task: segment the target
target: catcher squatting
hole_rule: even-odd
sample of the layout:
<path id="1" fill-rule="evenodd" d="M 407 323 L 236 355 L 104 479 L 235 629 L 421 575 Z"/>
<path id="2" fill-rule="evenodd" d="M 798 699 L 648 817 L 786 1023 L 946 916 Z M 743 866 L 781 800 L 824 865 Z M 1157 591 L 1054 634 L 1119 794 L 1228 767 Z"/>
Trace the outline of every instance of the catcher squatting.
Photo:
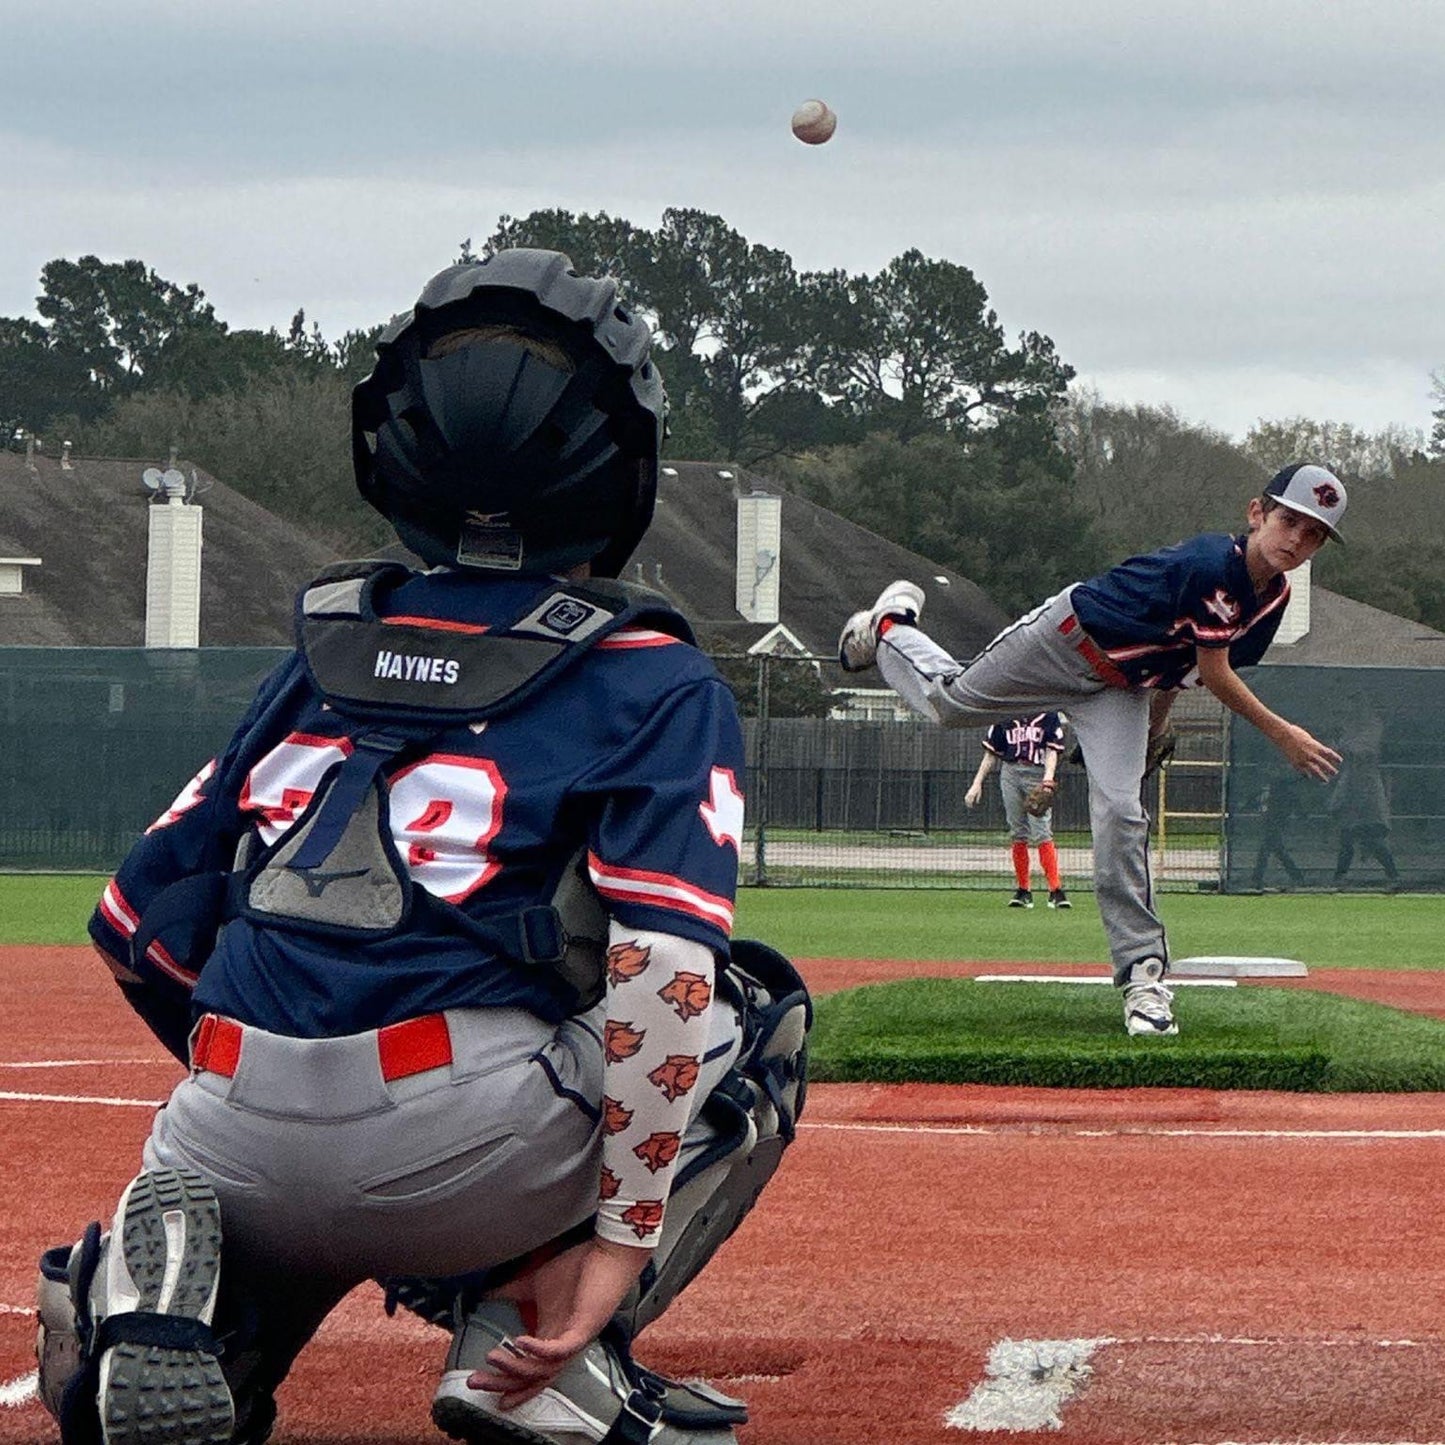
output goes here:
<path id="1" fill-rule="evenodd" d="M 972 661 L 958 662 L 918 627 L 925 593 L 907 580 L 890 584 L 871 607 L 851 615 L 840 634 L 840 665 L 852 673 L 878 665 L 887 683 L 917 713 L 950 728 L 987 723 L 1052 708 L 1067 710 L 1087 767 L 1096 895 L 1130 1035 L 1175 1035 L 1165 930 L 1154 908 L 1148 862 L 1148 822 L 1139 787 L 1154 738 L 1156 759 L 1167 747 L 1169 710 L 1179 689 L 1201 684 L 1273 742 L 1295 770 L 1324 783 L 1338 771 L 1340 754 L 1263 704 L 1236 672 L 1259 661 L 1277 631 L 1290 594 L 1286 573 L 1309 559 L 1336 532 L 1346 507 L 1346 489 L 1330 471 L 1314 463 L 1295 463 L 1281 470 L 1247 506 L 1248 531 L 1240 535 L 1204 534 L 1156 552 L 1127 559 L 1099 577 L 1067 587 L 1004 630 Z"/>
<path id="2" fill-rule="evenodd" d="M 704 1386 L 671 1383 L 636 1363 L 631 1346 L 739 1224 L 776 1168 L 803 1105 L 809 999 L 790 963 L 761 944 L 730 940 L 743 816 L 741 730 L 732 696 L 665 598 L 614 580 L 651 521 L 666 403 L 644 324 L 619 306 L 612 282 L 578 277 L 562 254 L 519 249 L 442 271 L 379 340 L 377 366 L 352 397 L 357 485 L 428 570 L 380 561 L 338 564 L 299 597 L 296 651 L 263 684 L 229 743 L 139 840 L 104 891 L 90 930 L 126 998 L 189 1071 L 160 1113 L 110 1228 L 47 1252 L 40 1271 L 40 1390 L 68 1445 L 258 1445 L 272 1431 L 275 1391 L 328 1312 L 365 1279 L 452 1333 L 432 1416 L 452 1436 L 477 1442 L 728 1445 L 745 1406 Z"/>

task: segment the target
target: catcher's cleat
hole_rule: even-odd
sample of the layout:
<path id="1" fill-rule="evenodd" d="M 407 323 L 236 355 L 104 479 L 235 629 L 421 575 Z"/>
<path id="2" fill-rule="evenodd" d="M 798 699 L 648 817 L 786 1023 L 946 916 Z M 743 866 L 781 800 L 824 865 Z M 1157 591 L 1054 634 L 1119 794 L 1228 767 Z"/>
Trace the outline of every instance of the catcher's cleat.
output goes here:
<path id="1" fill-rule="evenodd" d="M 901 580 L 892 583 L 883 591 L 872 608 L 853 614 L 844 625 L 839 642 L 839 665 L 846 672 L 861 672 L 875 666 L 881 624 L 888 619 L 916 624 L 924 605 L 925 595 L 917 585 Z"/>
<path id="2" fill-rule="evenodd" d="M 1060 888 L 1050 891 L 1048 898 L 1048 907 L 1052 909 L 1070 909 L 1072 905 L 1064 889 Z"/>
<path id="3" fill-rule="evenodd" d="M 1163 983 L 1164 967 L 1159 959 L 1147 959 L 1133 964 L 1124 991 L 1124 1013 L 1126 1029 L 1131 1036 L 1177 1036 L 1179 1029 L 1172 1013 L 1172 991 Z"/>
<path id="4" fill-rule="evenodd" d="M 1008 906 L 1012 908 L 1032 909 L 1034 905 L 1032 893 L 1030 889 L 1018 888 L 1008 901 Z"/>
<path id="5" fill-rule="evenodd" d="M 496 1395 L 468 1388 L 466 1381 L 471 1371 L 486 1367 L 486 1355 L 523 1328 L 517 1309 L 510 1301 L 491 1299 L 474 1306 L 456 1335 L 431 1409 L 434 1422 L 447 1436 L 476 1445 L 594 1445 L 603 1441 L 633 1445 L 737 1445 L 732 1426 L 746 1422 L 746 1407 L 705 1385 L 671 1382 L 637 1365 L 623 1347 L 609 1338 L 598 1339 L 567 1365 L 548 1389 L 513 1409 L 501 1409 Z"/>
<path id="6" fill-rule="evenodd" d="M 98 1403 L 104 1445 L 229 1445 L 234 1425 L 233 1401 L 217 1360 L 219 1350 L 210 1329 L 219 1281 L 221 1236 L 219 1206 L 213 1191 L 200 1175 L 190 1170 L 162 1169 L 139 1173 L 122 1195 L 111 1234 L 104 1275 L 104 1297 L 97 1307 L 96 1349 L 100 1349 Z"/>

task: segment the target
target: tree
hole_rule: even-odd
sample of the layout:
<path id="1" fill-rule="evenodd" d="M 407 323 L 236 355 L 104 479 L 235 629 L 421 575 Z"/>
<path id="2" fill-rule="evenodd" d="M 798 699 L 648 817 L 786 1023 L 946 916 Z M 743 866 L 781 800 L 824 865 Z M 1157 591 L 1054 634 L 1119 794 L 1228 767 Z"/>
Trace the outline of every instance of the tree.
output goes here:
<path id="1" fill-rule="evenodd" d="M 50 343 L 59 350 L 82 358 L 99 388 L 107 393 L 131 389 L 158 361 L 167 345 L 186 333 L 223 333 L 225 329 L 195 283 L 182 287 L 165 280 L 138 260 L 105 263 L 92 254 L 77 261 L 54 259 L 41 270 L 42 294 L 37 300 L 37 310 L 49 323 Z"/>
<path id="2" fill-rule="evenodd" d="M 1437 459 L 1445 458 L 1445 373 L 1438 371 L 1431 374 L 1431 396 L 1438 404 L 1432 412 L 1433 424 L 1429 442 L 1430 457 Z"/>
<path id="3" fill-rule="evenodd" d="M 1243 449 L 1258 461 L 1269 475 L 1292 462 L 1313 461 L 1326 465 L 1345 481 L 1392 475 L 1400 461 L 1425 450 L 1425 439 L 1419 430 L 1394 425 L 1372 433 L 1345 423 L 1295 417 L 1258 423 L 1246 436 Z"/>
<path id="4" fill-rule="evenodd" d="M 92 380 L 84 361 L 76 354 L 56 346 L 45 327 L 29 319 L 0 317 L 0 441 L 7 441 L 17 430 L 44 435 L 53 419 L 66 414 L 88 419 L 97 415 L 104 405 L 104 398 Z"/>
<path id="5" fill-rule="evenodd" d="M 1051 340 L 1034 331 L 1021 336 L 1017 348 L 1009 349 L 995 312 L 987 306 L 987 293 L 968 268 L 951 262 L 930 260 L 913 248 L 897 258 L 875 278 L 832 272 L 808 277 L 814 311 L 823 334 L 818 377 L 825 390 L 906 441 L 925 432 L 978 430 L 1013 412 L 1045 412 L 1065 391 L 1074 370 L 1059 360 Z"/>
<path id="6" fill-rule="evenodd" d="M 255 378 L 243 388 L 196 397 L 177 391 L 141 391 L 117 400 L 106 418 L 78 429 L 75 439 L 79 451 L 111 456 L 165 456 L 171 446 L 255 502 L 292 521 L 339 552 L 361 555 L 394 539 L 387 524 L 361 499 L 355 487 L 349 443 L 349 382 L 339 371 L 330 368 L 308 375 L 283 370 Z"/>
<path id="7" fill-rule="evenodd" d="M 983 288 L 967 268 L 907 251 L 875 278 L 834 272 L 799 274 L 785 251 L 751 243 L 720 217 L 697 209 L 669 208 L 655 233 L 602 213 L 592 216 L 548 209 L 517 220 L 505 215 L 484 250 L 527 244 L 565 251 L 581 269 L 615 276 L 632 306 L 648 317 L 656 332 L 658 356 L 673 405 L 673 450 L 686 456 L 712 455 L 748 464 L 858 437 L 871 429 L 888 429 L 904 440 L 929 432 L 985 430 L 1012 413 L 1045 413 L 1062 394 L 1074 372 L 1057 358 L 1052 341 L 1035 331 L 1021 335 L 1015 348 L 1008 345 Z"/>
<path id="8" fill-rule="evenodd" d="M 1203 531 L 1242 531 L 1244 507 L 1250 495 L 1260 489 L 1269 474 L 1260 461 L 1248 455 L 1222 432 L 1185 423 L 1170 407 L 1104 404 L 1095 393 L 1076 389 L 1059 419 L 1059 440 L 1076 465 L 1077 500 L 1093 516 L 1116 557 L 1155 549 Z"/>
<path id="9" fill-rule="evenodd" d="M 484 249 L 488 256 L 507 246 L 528 245 L 565 251 L 580 271 L 614 276 L 632 308 L 647 317 L 656 332 L 656 351 L 672 405 L 673 446 L 683 452 L 754 463 L 779 450 L 776 440 L 756 424 L 776 394 L 798 390 L 809 359 L 799 280 L 790 258 L 783 251 L 752 244 L 718 216 L 693 209 L 669 208 L 655 233 L 601 213 L 593 217 L 548 209 L 518 220 L 505 216 Z"/>
<path id="10" fill-rule="evenodd" d="M 809 454 L 782 471 L 790 486 L 818 504 L 969 578 L 1006 610 L 1020 612 L 1069 583 L 1092 574 L 1107 564 L 1107 554 L 1091 518 L 1074 496 L 1071 461 L 1055 446 L 1047 418 L 1011 417 L 966 441 L 950 435 L 920 436 L 907 443 L 892 435 L 876 432 L 856 446 L 832 448 Z"/>

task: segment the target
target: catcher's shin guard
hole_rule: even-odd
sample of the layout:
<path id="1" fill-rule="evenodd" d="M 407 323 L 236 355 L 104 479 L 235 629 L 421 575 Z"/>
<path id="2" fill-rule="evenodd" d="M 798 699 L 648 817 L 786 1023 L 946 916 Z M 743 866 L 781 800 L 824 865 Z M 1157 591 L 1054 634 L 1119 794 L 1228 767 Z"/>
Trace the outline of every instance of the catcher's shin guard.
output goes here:
<path id="1" fill-rule="evenodd" d="M 98 1418 L 95 1411 L 95 1371 L 89 1368 L 94 1325 L 90 1310 L 90 1291 L 106 1244 L 99 1223 L 91 1223 L 78 1243 L 49 1249 L 40 1260 L 37 1294 L 38 1323 L 36 1349 L 39 1398 L 60 1426 L 64 1445 L 89 1445 L 100 1440 Z"/>
<path id="2" fill-rule="evenodd" d="M 496 1395 L 466 1387 L 470 1372 L 485 1367 L 488 1352 L 524 1329 L 516 1304 L 492 1298 L 474 1305 L 456 1333 L 432 1408 L 433 1421 L 446 1435 L 478 1445 L 584 1445 L 601 1441 L 613 1445 L 735 1445 L 734 1426 L 748 1419 L 744 1405 L 700 1383 L 671 1382 L 636 1364 L 620 1331 L 610 1328 L 564 1368 L 552 1384 L 533 1399 L 506 1411 L 501 1409 Z"/>
<path id="3" fill-rule="evenodd" d="M 720 985 L 737 989 L 743 1002 L 744 1044 L 737 1063 L 703 1106 L 703 1117 L 712 1127 L 715 1137 L 681 1167 L 670 1194 L 661 1239 L 651 1260 L 615 1319 L 630 1339 L 661 1314 L 747 1216 L 792 1141 L 805 1100 L 807 1036 L 813 1018 L 806 987 L 788 960 L 774 950 L 752 940 L 735 940 L 729 967 L 720 975 Z"/>

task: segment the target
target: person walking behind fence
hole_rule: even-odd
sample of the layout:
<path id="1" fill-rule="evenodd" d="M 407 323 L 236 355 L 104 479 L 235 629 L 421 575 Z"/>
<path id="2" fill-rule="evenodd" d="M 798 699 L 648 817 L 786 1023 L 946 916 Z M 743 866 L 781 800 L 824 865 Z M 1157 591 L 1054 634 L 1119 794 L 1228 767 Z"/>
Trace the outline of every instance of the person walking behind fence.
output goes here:
<path id="1" fill-rule="evenodd" d="M 1259 803 L 1261 818 L 1261 836 L 1253 867 L 1252 886 L 1255 892 L 1263 892 L 1268 866 L 1271 860 L 1278 860 L 1293 888 L 1303 887 L 1307 878 L 1289 850 L 1287 836 L 1291 824 L 1304 813 L 1303 780 L 1292 774 L 1282 774 L 1270 780 L 1261 792 Z"/>
<path id="2" fill-rule="evenodd" d="M 925 593 L 909 581 L 894 582 L 872 606 L 849 617 L 839 639 L 840 666 L 851 673 L 879 665 L 887 682 L 917 713 L 948 727 L 1010 719 L 1025 710 L 1065 707 L 1086 757 L 1096 893 L 1129 1034 L 1156 1036 L 1178 1033 L 1167 976 L 1169 957 L 1164 926 L 1154 908 L 1148 858 L 1148 818 L 1140 794 L 1152 741 L 1164 739 L 1176 690 L 1199 684 L 1273 741 L 1294 769 L 1324 782 L 1335 775 L 1341 756 L 1302 727 L 1268 709 L 1236 672 L 1259 661 L 1277 630 L 1290 594 L 1285 573 L 1307 561 L 1336 531 L 1346 507 L 1345 488 L 1324 466 L 1299 462 L 1281 470 L 1247 506 L 1248 531 L 1238 535 L 1206 534 L 1124 562 L 1096 578 L 1065 588 L 1006 629 L 969 663 L 956 660 L 917 627 Z"/>
<path id="3" fill-rule="evenodd" d="M 1355 859 L 1356 851 L 1377 861 L 1385 872 L 1387 891 L 1399 891 L 1399 872 L 1389 841 L 1391 827 L 1390 806 L 1380 764 L 1385 722 L 1366 696 L 1356 693 L 1349 699 L 1354 713 L 1344 728 L 1340 745 L 1344 760 L 1326 807 L 1339 828 L 1338 849 L 1332 886 L 1341 888 Z"/>
<path id="4" fill-rule="evenodd" d="M 1057 770 L 1064 748 L 1064 717 L 1055 710 L 993 724 L 984 732 L 982 760 L 964 801 L 970 809 L 980 805 L 984 780 L 997 769 L 1011 847 L 1011 857 L 1017 885 L 1008 906 L 1030 910 L 1033 906 L 1030 848 L 1035 849 L 1048 886 L 1048 906 L 1052 909 L 1068 909 L 1072 906 L 1062 885 L 1058 857 L 1052 831 L 1052 808 L 1058 785 Z"/>

